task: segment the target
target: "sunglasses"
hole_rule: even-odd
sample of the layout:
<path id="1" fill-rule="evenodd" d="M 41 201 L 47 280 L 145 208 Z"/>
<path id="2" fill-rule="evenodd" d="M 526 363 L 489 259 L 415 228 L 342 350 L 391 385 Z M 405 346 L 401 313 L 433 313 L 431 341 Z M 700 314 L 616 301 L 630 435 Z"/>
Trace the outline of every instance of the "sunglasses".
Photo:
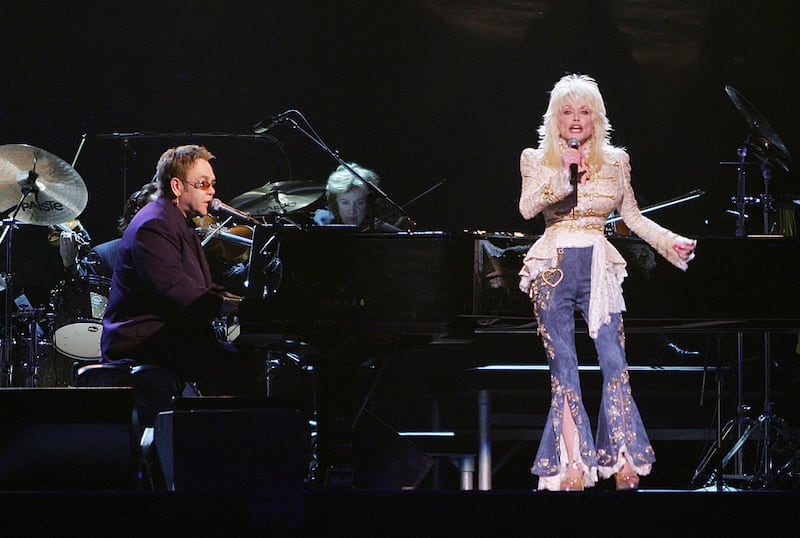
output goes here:
<path id="1" fill-rule="evenodd" d="M 192 183 L 185 180 L 181 180 L 186 184 L 190 185 L 196 189 L 203 191 L 207 191 L 210 188 L 215 186 L 217 182 L 216 180 L 211 181 L 211 182 L 204 180 Z"/>

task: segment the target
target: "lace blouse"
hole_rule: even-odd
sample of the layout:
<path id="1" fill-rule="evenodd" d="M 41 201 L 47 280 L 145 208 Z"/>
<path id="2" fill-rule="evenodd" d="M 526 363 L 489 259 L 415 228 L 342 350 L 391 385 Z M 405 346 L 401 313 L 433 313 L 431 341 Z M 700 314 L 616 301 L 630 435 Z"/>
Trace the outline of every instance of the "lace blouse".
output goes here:
<path id="1" fill-rule="evenodd" d="M 674 244 L 692 241 L 665 229 L 641 214 L 631 186 L 629 155 L 619 147 L 607 150 L 603 166 L 598 170 L 589 170 L 584 181 L 578 187 L 577 203 L 573 208 L 567 198 L 573 191 L 568 172 L 562 168 L 554 169 L 543 164 L 543 152 L 539 149 L 526 148 L 521 154 L 520 165 L 522 184 L 519 208 L 523 218 L 530 219 L 542 212 L 546 225 L 545 232 L 531 247 L 525 256 L 520 276 L 520 290 L 530 294 L 531 283 L 540 273 L 558 266 L 558 248 L 593 246 L 591 293 L 588 325 L 590 337 L 596 337 L 599 327 L 610 320 L 610 313 L 624 312 L 625 308 L 621 285 L 627 274 L 625 260 L 605 236 L 605 223 L 611 212 L 616 210 L 630 230 L 650 245 L 670 263 L 685 271 L 688 264 L 672 248 Z"/>

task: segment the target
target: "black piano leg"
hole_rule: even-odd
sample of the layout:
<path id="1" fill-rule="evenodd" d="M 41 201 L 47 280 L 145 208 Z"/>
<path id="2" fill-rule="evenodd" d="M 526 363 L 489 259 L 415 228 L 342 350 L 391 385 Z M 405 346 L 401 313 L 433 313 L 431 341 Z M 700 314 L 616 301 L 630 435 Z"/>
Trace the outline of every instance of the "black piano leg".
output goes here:
<path id="1" fill-rule="evenodd" d="M 319 468 L 323 470 L 322 485 L 331 488 L 362 487 L 363 476 L 359 479 L 359 463 L 356 459 L 357 455 L 365 452 L 357 447 L 356 431 L 359 420 L 366 409 L 389 358 L 366 359 L 363 355 L 357 354 L 345 356 L 329 356 L 323 361 L 327 367 L 320 368 L 319 400 L 320 404 L 319 443 Z"/>
<path id="2" fill-rule="evenodd" d="M 317 452 L 319 473 L 315 481 L 315 486 L 331 488 L 351 488 L 354 484 L 355 472 L 353 458 L 353 434 L 352 427 L 355 405 L 353 401 L 353 374 L 355 366 L 352 358 L 334 353 L 322 355 L 317 368 L 318 380 L 318 429 Z"/>

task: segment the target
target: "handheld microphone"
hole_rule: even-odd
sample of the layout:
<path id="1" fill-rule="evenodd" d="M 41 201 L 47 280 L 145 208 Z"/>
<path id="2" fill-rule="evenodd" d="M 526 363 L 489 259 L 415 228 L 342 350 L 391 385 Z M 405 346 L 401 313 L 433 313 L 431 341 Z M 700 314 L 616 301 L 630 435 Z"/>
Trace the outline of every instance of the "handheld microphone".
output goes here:
<path id="1" fill-rule="evenodd" d="M 261 121 L 255 124 L 253 128 L 254 133 L 259 134 L 265 133 L 286 120 L 288 116 L 294 110 L 289 110 L 273 116 L 272 116 Z"/>
<path id="2" fill-rule="evenodd" d="M 578 181 L 578 164 L 574 163 L 570 165 L 570 183 L 573 185 L 577 185 Z M 578 149 L 580 146 L 580 141 L 576 138 L 570 138 L 567 143 L 569 147 L 573 149 Z"/>
<path id="3" fill-rule="evenodd" d="M 239 221 L 245 221 L 254 224 L 260 225 L 262 223 L 250 215 L 250 214 L 227 205 L 222 202 L 219 199 L 213 198 L 209 205 L 209 210 L 213 213 L 227 216 Z"/>

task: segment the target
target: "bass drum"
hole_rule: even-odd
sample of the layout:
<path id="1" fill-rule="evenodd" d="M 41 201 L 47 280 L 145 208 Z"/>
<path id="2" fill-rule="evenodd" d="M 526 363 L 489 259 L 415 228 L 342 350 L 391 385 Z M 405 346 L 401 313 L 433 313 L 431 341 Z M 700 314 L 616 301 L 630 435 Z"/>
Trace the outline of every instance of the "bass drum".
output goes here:
<path id="1" fill-rule="evenodd" d="M 53 337 L 53 346 L 59 352 L 73 359 L 95 361 L 101 358 L 100 341 L 102 330 L 102 319 L 107 305 L 111 281 L 107 277 L 89 276 L 62 282 L 51 292 L 51 304 L 55 314 Z"/>

